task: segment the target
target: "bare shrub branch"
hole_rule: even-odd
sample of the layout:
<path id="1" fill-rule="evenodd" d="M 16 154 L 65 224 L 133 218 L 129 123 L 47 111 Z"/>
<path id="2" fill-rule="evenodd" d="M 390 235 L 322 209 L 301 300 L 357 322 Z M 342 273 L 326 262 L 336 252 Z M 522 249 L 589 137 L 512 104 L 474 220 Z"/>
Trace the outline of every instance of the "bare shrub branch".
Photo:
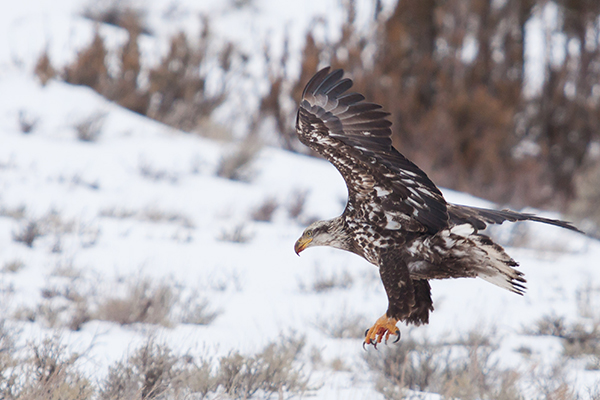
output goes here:
<path id="1" fill-rule="evenodd" d="M 448 398 L 474 399 L 483 398 L 514 400 L 521 399 L 518 385 L 519 375 L 516 371 L 500 368 L 491 356 L 496 349 L 490 342 L 488 337 L 472 331 L 464 340 L 454 343 L 432 342 L 428 340 L 417 341 L 410 337 L 403 337 L 401 346 L 387 347 L 383 356 L 379 354 L 367 353 L 365 357 L 370 367 L 378 373 L 377 389 L 388 399 L 404 399 L 406 389 L 439 393 Z M 460 357 L 455 355 L 456 350 L 460 350 Z"/>
<path id="2" fill-rule="evenodd" d="M 252 235 L 245 232 L 245 223 L 241 223 L 230 229 L 226 229 L 222 230 L 221 234 L 219 235 L 218 240 L 230 242 L 235 243 L 247 243 L 252 239 Z"/>
<path id="3" fill-rule="evenodd" d="M 100 210 L 99 216 L 120 219 L 133 218 L 141 221 L 145 221 L 157 223 L 165 222 L 177 224 L 187 228 L 193 228 L 194 224 L 191 218 L 179 212 L 163 210 L 158 208 L 146 208 L 141 211 L 137 211 L 126 209 L 118 209 L 115 207 Z"/>
<path id="4" fill-rule="evenodd" d="M 252 174 L 251 165 L 258 155 L 262 147 L 262 145 L 256 140 L 250 137 L 247 138 L 247 139 L 241 142 L 230 152 L 222 156 L 216 171 L 217 176 L 227 179 L 246 182 L 251 180 Z"/>
<path id="5" fill-rule="evenodd" d="M 131 398 L 151 399 L 160 398 L 198 398 L 202 399 L 224 393 L 231 399 L 249 399 L 260 393 L 260 398 L 268 399 L 273 396 L 296 395 L 310 391 L 308 380 L 296 365 L 296 359 L 304 345 L 304 340 L 292 336 L 282 338 L 277 342 L 270 343 L 259 353 L 249 356 L 244 356 L 237 352 L 220 358 L 216 370 L 210 361 L 201 358 L 197 360 L 188 355 L 179 358 L 165 345 L 158 344 L 151 338 L 124 361 L 119 362 L 110 367 L 108 377 L 100 386 L 99 397 L 104 400 Z"/>
<path id="6" fill-rule="evenodd" d="M 291 199 L 287 206 L 288 213 L 289 217 L 297 221 L 303 212 L 306 200 L 308 194 L 308 190 L 297 190 L 291 195 Z"/>
<path id="7" fill-rule="evenodd" d="M 138 165 L 138 170 L 141 176 L 150 180 L 155 181 L 166 181 L 170 183 L 175 184 L 179 181 L 179 174 L 174 172 L 169 171 L 164 169 L 157 168 L 148 163 L 144 161 L 140 161 Z"/>
<path id="8" fill-rule="evenodd" d="M 186 35 L 182 32 L 171 39 L 171 45 L 168 55 L 164 57 L 160 65 L 151 69 L 149 75 L 150 87 L 148 91 L 150 98 L 150 106 L 146 115 L 182 130 L 190 131 L 198 127 L 200 121 L 211 114 L 215 108 L 222 104 L 227 95 L 224 83 L 215 94 L 209 94 L 206 89 L 207 76 L 202 72 L 201 67 L 207 56 L 210 33 L 208 27 L 208 19 L 204 18 L 204 30 L 200 36 L 198 43 L 191 45 Z M 226 46 L 223 54 L 232 52 L 233 46 Z M 223 60 L 227 60 L 232 55 L 223 55 Z M 227 67 L 228 62 L 222 63 L 222 67 Z"/>
<path id="9" fill-rule="evenodd" d="M 138 322 L 170 326 L 171 322 L 169 317 L 171 310 L 177 299 L 177 294 L 169 284 L 165 283 L 156 283 L 148 278 L 144 278 L 130 284 L 125 297 L 109 297 L 101 301 L 98 308 L 97 317 L 102 320 L 112 321 L 121 324 L 130 324 Z"/>
<path id="10" fill-rule="evenodd" d="M 179 372 L 175 366 L 178 360 L 167 346 L 157 344 L 150 338 L 145 344 L 134 352 L 127 360 L 119 362 L 109 368 L 108 376 L 101 386 L 100 393 L 100 399 L 107 400 L 117 400 L 127 398 L 154 399 L 166 394 L 171 389 L 172 383 Z"/>
<path id="11" fill-rule="evenodd" d="M 277 209 L 279 205 L 276 199 L 271 197 L 265 199 L 261 205 L 252 211 L 251 218 L 255 221 L 269 222 L 272 220 L 273 214 Z"/>
<path id="12" fill-rule="evenodd" d="M 315 269 L 315 274 L 312 282 L 308 284 L 302 281 L 299 282 L 299 288 L 303 291 L 312 291 L 318 293 L 327 292 L 336 289 L 348 289 L 353 285 L 354 281 L 352 275 L 345 270 L 341 273 L 333 272 L 327 275 L 322 272 L 318 269 Z"/>
<path id="13" fill-rule="evenodd" d="M 12 237 L 14 241 L 23 243 L 29 247 L 33 247 L 33 244 L 36 239 L 44 234 L 42 230 L 37 221 L 33 220 L 29 220 L 23 225 L 22 225 L 20 229 L 15 232 L 13 232 Z"/>
<path id="14" fill-rule="evenodd" d="M 22 133 L 27 134 L 31 133 L 35 128 L 39 121 L 39 118 L 24 110 L 20 110 L 18 119 L 19 127 Z"/>
<path id="15" fill-rule="evenodd" d="M 11 218 L 17 220 L 19 220 L 25 217 L 26 211 L 26 205 L 22 205 L 12 208 L 4 206 L 0 206 L 0 217 L 4 217 Z"/>
<path id="16" fill-rule="evenodd" d="M 2 272 L 15 273 L 21 270 L 25 267 L 25 265 L 22 260 L 16 259 L 14 260 L 5 262 L 1 270 Z"/>
<path id="17" fill-rule="evenodd" d="M 76 131 L 78 139 L 82 141 L 89 142 L 93 142 L 97 141 L 99 137 L 102 132 L 102 130 L 106 116 L 106 113 L 101 112 L 97 112 L 89 116 L 76 123 L 75 123 L 74 127 Z"/>
<path id="18" fill-rule="evenodd" d="M 364 315 L 350 314 L 345 307 L 340 311 L 331 316 L 321 316 L 317 318 L 315 325 L 322 331 L 333 338 L 364 338 L 365 330 L 368 326 L 367 318 Z"/>
<path id="19" fill-rule="evenodd" d="M 258 391 L 262 391 L 265 397 L 269 398 L 274 394 L 283 392 L 299 394 L 309 390 L 308 381 L 293 365 L 294 361 L 304 346 L 304 339 L 291 338 L 282 338 L 280 343 L 272 343 L 266 346 L 263 351 L 251 357 L 246 357 L 236 352 L 220 359 L 218 378 L 219 383 L 227 394 L 237 399 L 252 398 Z"/>
<path id="20" fill-rule="evenodd" d="M 180 322 L 187 324 L 204 325 L 208 325 L 213 322 L 216 317 L 220 314 L 220 312 L 211 310 L 209 301 L 205 299 L 199 300 L 196 298 L 190 297 L 182 306 L 182 314 L 180 320 Z"/>
<path id="21" fill-rule="evenodd" d="M 23 243 L 29 247 L 33 247 L 35 240 L 40 237 L 50 234 L 54 235 L 57 243 L 62 235 L 73 232 L 74 228 L 74 221 L 70 220 L 64 220 L 56 210 L 49 210 L 46 214 L 39 217 L 25 219 L 23 214 L 23 217 L 20 226 L 12 235 L 14 241 Z"/>
<path id="22" fill-rule="evenodd" d="M 151 35 L 152 33 L 149 27 L 142 23 L 143 17 L 143 12 L 133 9 L 130 1 L 110 0 L 112 1 L 95 2 L 89 3 L 82 13 L 84 17 L 94 21 L 128 29 L 130 21 L 132 17 L 136 19 L 140 25 L 140 33 Z"/>
<path id="23" fill-rule="evenodd" d="M 96 29 L 92 43 L 86 48 L 79 52 L 75 61 L 70 65 L 65 68 L 64 74 L 64 78 L 67 83 L 78 85 L 84 85 L 92 88 L 98 92 L 103 94 L 103 89 L 107 84 L 109 78 L 105 61 L 107 55 L 107 51 L 104 44 L 104 40 Z"/>
<path id="24" fill-rule="evenodd" d="M 35 75 L 37 76 L 43 86 L 45 86 L 49 80 L 55 77 L 57 73 L 53 67 L 46 48 L 43 53 L 39 57 L 34 70 Z M 30 131 L 26 132 L 22 130 L 25 134 Z"/>
<path id="25" fill-rule="evenodd" d="M 546 315 L 536 321 L 534 329 L 524 329 L 524 333 L 532 335 L 547 336 L 554 336 L 562 339 L 563 351 L 563 355 L 568 358 L 579 358 L 585 356 L 591 356 L 593 360 L 590 364 L 590 369 L 595 364 L 600 364 L 600 320 L 596 318 L 586 322 L 579 322 L 567 323 L 564 318 L 553 315 Z"/>
<path id="26" fill-rule="evenodd" d="M 51 400 L 55 399 L 76 400 L 84 400 L 93 398 L 94 389 L 90 382 L 77 371 L 75 364 L 81 355 L 73 353 L 69 354 L 66 350 L 66 346 L 62 345 L 57 337 L 44 339 L 40 344 L 29 343 L 30 356 L 19 368 L 20 378 L 10 390 L 14 399 L 30 399 Z"/>

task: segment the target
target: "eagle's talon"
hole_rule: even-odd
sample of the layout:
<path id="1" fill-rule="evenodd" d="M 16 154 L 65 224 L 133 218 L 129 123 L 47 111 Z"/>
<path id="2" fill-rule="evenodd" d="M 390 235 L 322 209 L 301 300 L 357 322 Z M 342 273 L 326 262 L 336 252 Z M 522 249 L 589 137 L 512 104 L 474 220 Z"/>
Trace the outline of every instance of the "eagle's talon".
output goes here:
<path id="1" fill-rule="evenodd" d="M 364 346 L 369 345 L 373 345 L 376 350 L 377 348 L 377 341 L 373 341 L 372 339 L 367 340 L 363 341 L 363 345 L 362 345 L 364 350 L 366 351 L 368 349 Z"/>
<path id="2" fill-rule="evenodd" d="M 396 332 L 397 337 L 396 338 L 393 342 L 394 344 L 399 342 L 399 341 L 401 337 L 401 333 L 399 329 L 397 333 Z"/>
<path id="3" fill-rule="evenodd" d="M 396 327 L 397 319 L 388 317 L 386 314 L 376 321 L 376 322 L 371 328 L 367 330 L 365 339 L 363 343 L 363 349 L 365 345 L 373 345 L 375 349 L 377 349 L 377 345 L 383 341 L 387 346 L 387 342 L 391 334 L 397 335 L 397 338 L 394 343 L 396 343 L 400 338 L 400 330 Z"/>

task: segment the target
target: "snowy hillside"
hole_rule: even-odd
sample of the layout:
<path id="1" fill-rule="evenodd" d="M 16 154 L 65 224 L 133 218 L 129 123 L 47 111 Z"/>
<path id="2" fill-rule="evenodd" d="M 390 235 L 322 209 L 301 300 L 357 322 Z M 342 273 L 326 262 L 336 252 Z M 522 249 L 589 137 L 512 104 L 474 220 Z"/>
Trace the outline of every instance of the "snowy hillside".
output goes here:
<path id="1" fill-rule="evenodd" d="M 384 358 L 386 351 L 362 350 L 362 334 L 385 310 L 388 304 L 376 268 L 356 256 L 327 248 L 310 249 L 297 258 L 292 246 L 310 220 L 335 217 L 343 210 L 347 191 L 337 171 L 327 162 L 262 146 L 243 172 L 244 180 L 231 180 L 218 176 L 224 160 L 240 150 L 235 143 L 213 141 L 173 129 L 112 104 L 88 88 L 73 86 L 54 80 L 42 87 L 30 71 L 45 42 L 59 64 L 72 57 L 80 44 L 91 38 L 92 24 L 76 15 L 80 6 L 63 1 L 62 6 L 29 14 L 25 5 L 6 14 L 0 50 L 0 210 L 0 303 L 5 329 L 13 333 L 19 350 L 53 336 L 70 352 L 81 353 L 75 367 L 94 384 L 100 385 L 117 362 L 124 360 L 151 337 L 169 347 L 178 356 L 216 360 L 237 351 L 245 355 L 255 354 L 282 337 L 304 338 L 305 345 L 294 363 L 310 381 L 311 390 L 300 396 L 318 399 L 384 399 L 376 388 L 379 377 L 364 356 Z M 524 376 L 519 386 L 528 398 L 543 398 L 544 389 L 536 380 L 554 380 L 549 370 L 562 363 L 562 379 L 584 399 L 599 395 L 598 352 L 563 359 L 563 341 L 535 325 L 544 317 L 563 318 L 567 327 L 579 322 L 585 332 L 598 334 L 600 295 L 600 242 L 557 228 L 532 223 L 499 227 L 491 232 L 520 264 L 528 283 L 526 296 L 520 297 L 479 280 L 438 281 L 431 283 L 435 309 L 428 326 L 411 329 L 402 326 L 403 338 L 396 346 L 401 346 L 409 339 L 457 343 L 473 332 L 489 335 L 496 346 L 492 355 L 501 367 L 517 371 Z M 449 202 L 491 206 L 485 202 L 460 193 L 444 191 Z M 35 25 L 41 31 L 27 39 L 17 35 Z M 258 10 L 233 16 L 246 24 Z M 99 128 L 89 141 L 78 139 L 78 135 Z M 148 304 L 135 306 L 135 295 Z M 152 26 L 167 30 L 163 21 Z M 33 126 L 24 134 L 23 122 Z M 155 9 L 167 7 L 156 0 Z M 81 124 L 91 119 L 96 125 Z"/>

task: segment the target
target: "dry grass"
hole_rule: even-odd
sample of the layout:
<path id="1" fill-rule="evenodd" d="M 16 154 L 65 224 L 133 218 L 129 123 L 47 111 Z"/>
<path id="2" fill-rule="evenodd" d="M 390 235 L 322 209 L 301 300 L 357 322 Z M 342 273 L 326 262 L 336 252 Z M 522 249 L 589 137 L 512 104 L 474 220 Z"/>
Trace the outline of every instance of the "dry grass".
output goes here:
<path id="1" fill-rule="evenodd" d="M 19 127 L 21 132 L 25 134 L 32 133 L 36 127 L 39 121 L 39 118 L 35 116 L 31 113 L 24 110 L 19 111 L 18 121 Z"/>
<path id="2" fill-rule="evenodd" d="M 84 85 L 90 87 L 100 93 L 102 93 L 103 89 L 109 81 L 108 71 L 105 63 L 105 59 L 107 55 L 107 51 L 104 44 L 104 40 L 96 29 L 92 43 L 87 48 L 83 49 L 79 52 L 75 61 L 70 65 L 66 67 L 63 74 L 66 82 L 77 85 Z"/>
<path id="3" fill-rule="evenodd" d="M 0 355 L 0 398 L 11 400 L 85 400 L 93 398 L 94 386 L 76 370 L 76 364 L 81 355 L 67 352 L 65 346 L 60 343 L 60 338 L 56 337 L 46 338 L 40 343 L 28 343 L 24 357 L 22 353 L 17 354 L 17 349 L 11 334 L 2 328 L 0 332 L 0 344 L 2 348 Z"/>
<path id="4" fill-rule="evenodd" d="M 231 228 L 222 230 L 217 240 L 235 243 L 248 243 L 252 238 L 254 236 L 246 232 L 246 226 L 243 222 Z"/>
<path id="5" fill-rule="evenodd" d="M 494 332 L 481 333 L 473 330 L 461 340 L 451 341 L 422 339 L 417 341 L 409 335 L 405 335 L 398 346 L 386 346 L 379 352 L 368 352 L 365 356 L 367 363 L 378 375 L 376 387 L 388 399 L 395 399 L 411 398 L 407 390 L 432 392 L 440 394 L 442 398 L 471 400 L 482 399 L 514 400 L 528 398 L 562 400 L 574 400 L 582 398 L 582 392 L 575 389 L 568 378 L 569 372 L 569 358 L 575 355 L 568 353 L 572 342 L 566 347 L 562 357 L 554 361 L 553 365 L 546 365 L 533 359 L 531 349 L 524 347 L 516 349 L 527 361 L 517 369 L 501 367 L 496 356 L 499 347 L 493 343 L 498 339 Z M 578 328 L 570 327 L 558 319 L 546 318 L 529 331 L 541 334 L 560 335 L 569 338 L 577 337 L 574 342 L 579 340 Z M 590 356 L 589 347 L 577 344 L 577 357 L 581 357 L 580 349 L 587 348 L 585 355 Z M 589 393 L 591 398 L 597 395 L 597 391 Z"/>
<path id="6" fill-rule="evenodd" d="M 41 301 L 35 306 L 23 306 L 17 307 L 13 314 L 13 318 L 24 321 L 37 322 L 49 328 L 58 329 L 63 328 L 67 328 L 74 331 L 80 330 L 83 324 L 89 321 L 92 317 L 90 309 L 90 300 L 95 295 L 93 287 L 89 285 L 84 289 L 80 286 L 81 282 L 75 278 L 71 278 L 66 284 L 49 284 L 40 290 Z"/>
<path id="7" fill-rule="evenodd" d="M 281 339 L 280 343 L 272 343 L 268 345 L 259 353 L 253 356 L 247 357 L 235 352 L 219 360 L 218 382 L 226 394 L 235 399 L 243 399 L 252 398 L 256 393 L 261 398 L 269 398 L 275 394 L 282 398 L 284 393 L 301 394 L 309 390 L 308 379 L 294 365 L 294 361 L 304 346 L 304 340 L 293 337 Z"/>
<path id="8" fill-rule="evenodd" d="M 80 355 L 74 354 L 67 354 L 65 346 L 60 344 L 57 338 L 45 339 L 40 345 L 30 344 L 32 355 L 29 361 L 28 375 L 31 380 L 25 384 L 19 397 L 25 399 L 38 399 L 42 400 L 65 399 L 81 400 L 92 398 L 93 390 L 92 384 L 73 368 Z"/>
<path id="9" fill-rule="evenodd" d="M 179 225 L 186 228 L 194 228 L 194 224 L 191 218 L 179 212 L 173 211 L 169 211 L 157 208 L 146 208 L 140 211 L 136 211 L 128 209 L 112 207 L 107 209 L 102 210 L 98 213 L 100 217 L 104 217 L 120 219 L 127 219 L 131 218 L 136 220 L 157 223 L 171 223 Z"/>
<path id="10" fill-rule="evenodd" d="M 226 80 L 233 73 L 234 65 L 245 65 L 245 59 L 232 43 L 228 43 L 219 49 L 213 49 L 208 17 L 201 17 L 203 25 L 201 35 L 191 41 L 183 31 L 172 37 L 169 51 L 157 65 L 142 69 L 138 40 L 141 35 L 151 33 L 144 21 L 144 13 L 126 1 L 106 1 L 88 6 L 84 12 L 84 16 L 98 22 L 122 27 L 128 32 L 128 40 L 117 52 L 120 62 L 120 70 L 109 74 L 107 67 L 109 53 L 102 38 L 98 32 L 88 47 L 81 50 L 73 63 L 65 68 L 63 75 L 65 81 L 72 84 L 89 86 L 105 97 L 133 111 L 186 131 L 195 131 L 228 96 Z M 218 83 L 213 81 L 209 92 L 206 84 L 208 77 L 204 67 L 209 55 L 217 58 L 219 62 L 217 75 L 222 78 Z M 147 79 L 147 84 L 139 87 L 138 80 L 142 71 Z"/>
<path id="11" fill-rule="evenodd" d="M 82 13 L 84 17 L 96 22 L 108 24 L 126 29 L 130 29 L 130 22 L 133 17 L 139 25 L 140 32 L 146 34 L 152 34 L 150 28 L 143 22 L 144 13 L 133 8 L 130 1 L 118 0 L 102 0 L 104 1 L 89 2 Z"/>
<path id="12" fill-rule="evenodd" d="M 124 296 L 100 296 L 98 300 L 97 312 L 91 314 L 92 318 L 116 322 L 123 325 L 137 323 L 157 324 L 169 327 L 176 323 L 208 325 L 219 315 L 220 311 L 213 309 L 209 301 L 200 290 L 176 284 L 167 280 L 158 282 L 149 278 L 131 277 L 125 280 L 128 281 Z"/>
<path id="13" fill-rule="evenodd" d="M 571 387 L 567 381 L 567 371 L 566 366 L 562 360 L 550 366 L 538 366 L 533 368 L 525 378 L 527 379 L 532 386 L 536 388 L 537 392 L 539 393 L 538 398 L 548 400 L 581 400 L 582 396 L 575 390 Z M 591 400 L 594 398 L 590 396 Z"/>
<path id="14" fill-rule="evenodd" d="M 304 208 L 308 192 L 307 190 L 296 190 L 291 196 L 291 198 L 287 205 L 287 209 L 289 217 L 294 220 L 298 220 L 304 212 Z"/>
<path id="15" fill-rule="evenodd" d="M 199 289 L 178 284 L 168 279 L 159 281 L 147 277 L 133 276 L 120 278 L 115 281 L 106 281 L 98 277 L 93 277 L 76 268 L 68 260 L 64 263 L 58 263 L 48 278 L 48 283 L 40 291 L 40 300 L 34 305 L 16 305 L 12 314 L 13 319 L 24 321 L 37 322 L 48 328 L 57 329 L 66 328 L 73 331 L 80 330 L 85 323 L 91 320 L 101 320 L 110 321 L 123 325 L 139 323 L 160 325 L 170 327 L 174 324 L 179 323 L 202 325 L 210 325 L 221 312 L 213 307 L 208 298 L 209 294 Z"/>
<path id="16" fill-rule="evenodd" d="M 493 360 L 492 354 L 497 348 L 490 342 L 489 335 L 484 336 L 476 332 L 472 332 L 463 340 L 454 343 L 432 342 L 426 339 L 417 341 L 410 337 L 403 337 L 400 346 L 387 346 L 382 353 L 368 352 L 365 357 L 369 366 L 378 373 L 377 389 L 388 399 L 405 399 L 406 389 L 439 393 L 445 398 L 458 398 L 466 400 L 485 399 L 510 400 L 522 398 L 518 385 L 519 375 L 516 371 L 501 368 Z"/>
<path id="17" fill-rule="evenodd" d="M 235 148 L 230 151 L 226 154 L 222 156 L 216 171 L 217 176 L 228 179 L 238 181 L 248 182 L 252 179 L 253 172 L 251 167 L 253 162 L 258 155 L 262 147 L 260 143 L 249 136 L 247 139 L 237 144 Z"/>
<path id="18" fill-rule="evenodd" d="M 157 283 L 148 278 L 143 278 L 131 282 L 128 286 L 125 296 L 113 297 L 108 297 L 101 300 L 98 309 L 96 316 L 98 319 L 115 322 L 123 325 L 137 323 L 141 323 L 158 324 L 170 327 L 171 323 L 170 315 L 172 308 L 178 299 L 178 295 L 170 284 L 163 282 Z"/>
<path id="19" fill-rule="evenodd" d="M 586 369 L 591 370 L 596 370 L 600 369 L 600 314 L 598 314 L 597 307 L 595 302 L 598 298 L 599 288 L 588 283 L 577 290 L 577 313 L 579 318 L 573 321 L 567 322 L 564 317 L 559 316 L 552 314 L 545 315 L 535 322 L 533 328 L 524 328 L 522 333 L 537 336 L 553 336 L 561 339 L 563 350 L 563 357 L 567 359 L 583 359 L 587 362 Z"/>
<path id="20" fill-rule="evenodd" d="M 318 269 L 315 269 L 314 279 L 309 284 L 303 281 L 299 281 L 299 289 L 304 292 L 312 292 L 321 293 L 330 291 L 336 289 L 347 289 L 351 288 L 354 282 L 352 275 L 345 270 L 341 273 L 333 272 L 329 274 L 325 274 Z"/>
<path id="21" fill-rule="evenodd" d="M 563 356 L 567 358 L 580 358 L 584 357 L 588 359 L 588 369 L 598 369 L 600 365 L 600 319 L 593 319 L 580 322 L 566 323 L 564 318 L 553 315 L 547 315 L 536 321 L 534 328 L 524 330 L 525 334 L 540 336 L 554 336 L 562 339 L 563 351 Z"/>
<path id="22" fill-rule="evenodd" d="M 365 334 L 365 329 L 369 327 L 367 318 L 363 315 L 351 314 L 345 307 L 331 316 L 319 316 L 314 324 L 322 331 L 333 338 L 364 338 Z"/>
<path id="23" fill-rule="evenodd" d="M 23 219 L 25 217 L 26 213 L 26 206 L 24 205 L 20 205 L 22 206 L 12 207 L 0 206 L 0 217 L 5 217 L 17 220 Z"/>
<path id="24" fill-rule="evenodd" d="M 93 142 L 97 141 L 102 132 L 104 121 L 106 117 L 106 113 L 100 112 L 96 112 L 84 118 L 78 122 L 74 126 L 78 139 L 85 142 Z"/>
<path id="25" fill-rule="evenodd" d="M 38 343 L 30 343 L 24 348 L 16 345 L 15 338 L 18 332 L 8 330 L 2 321 L 0 327 L 0 398 L 8 400 L 76 400 L 99 399 L 105 400 L 128 399 L 192 399 L 221 398 L 224 394 L 230 399 L 273 398 L 287 398 L 293 395 L 301 395 L 311 390 L 307 380 L 296 360 L 304 345 L 304 340 L 291 335 L 270 343 L 261 351 L 252 355 L 230 354 L 215 361 L 187 354 L 177 355 L 168 346 L 158 343 L 151 337 L 124 359 L 111 365 L 105 379 L 95 386 L 79 372 L 77 366 L 81 357 L 87 354 L 70 353 L 57 336 L 46 338 Z"/>
<path id="26" fill-rule="evenodd" d="M 593 235 L 597 238 L 600 238 L 600 189 L 598 183 L 600 180 L 600 143 L 596 143 L 589 149 L 581 171 L 575 178 L 576 199 L 569 205 L 569 213 L 579 219 L 589 220 L 596 225 L 585 231 Z"/>
<path id="27" fill-rule="evenodd" d="M 168 182 L 172 184 L 176 184 L 179 180 L 179 174 L 165 169 L 157 168 L 144 161 L 140 161 L 138 165 L 138 171 L 142 177 L 156 182 L 160 181 L 164 181 Z"/>
<path id="28" fill-rule="evenodd" d="M 13 231 L 12 237 L 15 242 L 20 242 L 31 248 L 33 244 L 36 239 L 44 234 L 40 226 L 38 221 L 34 220 L 28 220 L 24 225 L 23 223 L 17 231 Z"/>
<path id="29" fill-rule="evenodd" d="M 54 78 L 57 74 L 57 71 L 53 67 L 50 59 L 48 53 L 47 48 L 39 57 L 34 70 L 35 75 L 37 76 L 43 86 L 45 86 L 49 80 Z"/>
<path id="30" fill-rule="evenodd" d="M 165 345 L 158 345 L 151 339 L 138 349 L 125 361 L 120 362 L 109 368 L 108 376 L 102 385 L 99 398 L 104 400 L 133 399 L 144 399 L 169 398 L 173 396 L 173 382 L 179 372 L 174 365 L 179 361 Z"/>
<path id="31" fill-rule="evenodd" d="M 20 220 L 20 226 L 11 234 L 14 241 L 23 243 L 29 247 L 33 247 L 35 241 L 40 237 L 47 235 L 53 235 L 55 242 L 54 246 L 59 252 L 60 239 L 62 235 L 74 232 L 75 226 L 74 220 L 64 220 L 56 210 L 51 210 L 39 217 L 31 218 L 26 218 L 24 214 Z"/>
<path id="32" fill-rule="evenodd" d="M 224 83 L 213 95 L 208 93 L 205 86 L 207 77 L 201 70 L 201 66 L 204 62 L 209 48 L 210 33 L 208 27 L 208 22 L 205 18 L 204 29 L 196 43 L 191 42 L 183 32 L 172 37 L 169 53 L 165 56 L 159 65 L 151 69 L 149 74 L 150 86 L 148 92 L 151 98 L 150 106 L 146 115 L 182 130 L 191 131 L 198 127 L 202 119 L 208 116 L 225 100 L 226 94 Z M 226 58 L 231 56 L 230 50 L 227 46 L 222 49 L 222 55 Z M 228 68 L 226 60 L 220 64 L 226 73 Z"/>
<path id="33" fill-rule="evenodd" d="M 165 345 L 158 344 L 151 338 L 124 361 L 119 362 L 110 368 L 107 379 L 102 383 L 99 393 L 101 399 L 106 400 L 129 398 L 151 399 L 160 398 L 178 399 L 189 398 L 212 398 L 224 395 L 232 399 L 270 398 L 276 396 L 283 398 L 293 394 L 301 394 L 310 390 L 307 379 L 295 365 L 297 357 L 304 345 L 303 339 L 298 339 L 292 336 L 269 344 L 260 352 L 247 357 L 236 352 L 218 359 L 217 368 L 209 361 L 201 358 L 196 360 L 191 356 L 178 357 Z"/>
<path id="34" fill-rule="evenodd" d="M 220 313 L 219 311 L 215 311 L 211 309 L 209 301 L 206 299 L 200 299 L 191 297 L 181 305 L 182 311 L 179 320 L 181 323 L 199 325 L 208 325 L 212 323 Z"/>
<path id="35" fill-rule="evenodd" d="M 26 265 L 20 260 L 16 259 L 14 260 L 5 262 L 5 263 L 2 268 L 1 271 L 5 273 L 16 273 L 23 269 Z"/>
<path id="36" fill-rule="evenodd" d="M 0 397 L 5 398 L 15 398 L 18 393 L 18 389 L 16 387 L 16 382 L 18 378 L 18 374 L 15 370 L 15 368 L 19 363 L 15 355 L 16 350 L 15 345 L 15 333 L 7 328 L 3 318 L 0 322 Z"/>
<path id="37" fill-rule="evenodd" d="M 61 277 L 68 278 L 74 280 L 82 278 L 83 271 L 75 266 L 72 258 L 65 258 L 57 261 L 51 273 L 51 276 Z"/>
<path id="38" fill-rule="evenodd" d="M 271 221 L 274 213 L 280 205 L 274 197 L 269 197 L 264 200 L 262 204 L 256 208 L 251 212 L 251 217 L 253 221 L 269 222 Z"/>
<path id="39" fill-rule="evenodd" d="M 208 290 L 220 292 L 229 291 L 241 292 L 243 288 L 243 282 L 245 281 L 237 269 L 231 269 L 220 267 L 207 274 L 199 287 L 204 290 Z"/>
<path id="40" fill-rule="evenodd" d="M 75 186 L 78 186 L 93 190 L 98 190 L 100 187 L 98 180 L 92 181 L 87 181 L 80 176 L 80 175 L 76 173 L 76 174 L 72 175 L 70 179 L 70 183 Z"/>

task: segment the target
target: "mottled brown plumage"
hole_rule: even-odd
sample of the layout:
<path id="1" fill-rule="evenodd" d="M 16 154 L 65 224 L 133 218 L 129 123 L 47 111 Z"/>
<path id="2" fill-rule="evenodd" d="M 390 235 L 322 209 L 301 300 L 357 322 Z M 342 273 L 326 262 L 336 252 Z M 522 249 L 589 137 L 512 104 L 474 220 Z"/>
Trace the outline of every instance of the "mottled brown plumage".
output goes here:
<path id="1" fill-rule="evenodd" d="M 330 246 L 358 254 L 377 266 L 389 300 L 388 310 L 368 332 L 365 344 L 376 344 L 389 337 L 390 333 L 400 335 L 395 322 L 402 321 L 418 325 L 429 322 L 429 313 L 433 308 L 428 280 L 465 277 L 480 277 L 518 294 L 523 294 L 525 280 L 515 267 L 519 265 L 487 236 L 477 233 L 489 224 L 499 224 L 505 221 L 536 221 L 578 231 L 575 227 L 565 222 L 507 210 L 500 211 L 448 204 L 439 190 L 426 174 L 396 150 L 391 143 L 391 123 L 379 105 L 365 102 L 363 95 L 345 92 L 352 87 L 352 81 L 343 77 L 343 71 L 326 68 L 316 73 L 305 87 L 297 115 L 296 127 L 300 141 L 330 161 L 342 174 L 348 189 L 348 202 L 342 215 L 332 220 L 315 222 L 305 230 L 295 247 L 297 254 L 310 246 Z"/>

